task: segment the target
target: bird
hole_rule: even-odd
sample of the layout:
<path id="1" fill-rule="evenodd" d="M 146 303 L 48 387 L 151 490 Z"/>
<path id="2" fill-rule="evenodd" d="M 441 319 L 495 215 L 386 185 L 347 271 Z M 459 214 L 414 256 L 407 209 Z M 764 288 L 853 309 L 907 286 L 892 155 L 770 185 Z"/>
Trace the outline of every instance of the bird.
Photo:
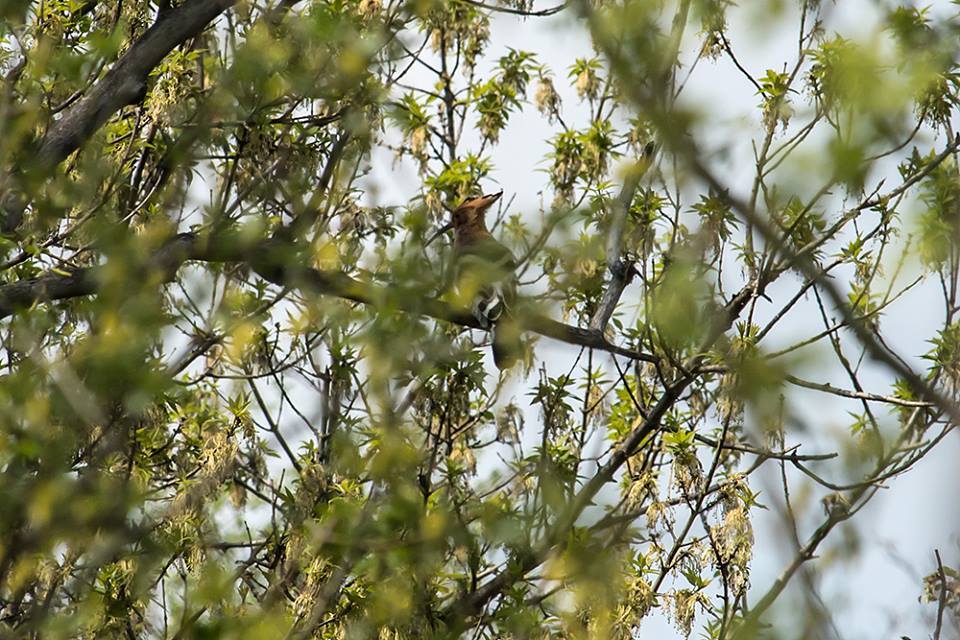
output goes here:
<path id="1" fill-rule="evenodd" d="M 494 361 L 497 367 L 502 370 L 511 368 L 518 360 L 522 352 L 520 329 L 513 312 L 517 294 L 516 259 L 510 250 L 496 239 L 486 228 L 485 213 L 503 194 L 502 190 L 497 193 L 467 197 L 452 213 L 452 226 L 454 233 L 455 288 L 463 301 L 470 300 L 472 314 L 482 327 L 491 332 Z"/>

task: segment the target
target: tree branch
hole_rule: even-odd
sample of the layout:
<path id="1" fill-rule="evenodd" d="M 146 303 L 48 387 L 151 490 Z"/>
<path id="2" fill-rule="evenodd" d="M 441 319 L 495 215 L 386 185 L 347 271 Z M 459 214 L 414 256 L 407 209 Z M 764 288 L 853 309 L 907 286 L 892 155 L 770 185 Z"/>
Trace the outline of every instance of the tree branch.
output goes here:
<path id="1" fill-rule="evenodd" d="M 603 332 L 618 303 L 623 291 L 631 282 L 636 272 L 633 261 L 624 258 L 622 249 L 624 232 L 628 213 L 640 181 L 652 161 L 655 149 L 653 143 L 648 143 L 644 149 L 642 158 L 628 170 L 619 195 L 611 207 L 611 224 L 606 243 L 606 259 L 611 278 L 605 290 L 598 308 L 590 322 L 590 329 Z"/>
<path id="2" fill-rule="evenodd" d="M 541 10 L 532 10 L 528 11 L 502 6 L 498 6 L 485 3 L 478 0 L 462 0 L 466 3 L 476 7 L 494 12 L 517 15 L 528 17 L 547 17 L 559 13 L 567 7 L 568 3 L 563 2 L 553 7 Z"/>
<path id="3" fill-rule="evenodd" d="M 80 147 L 111 117 L 123 107 L 136 101 L 145 91 L 150 72 L 174 49 L 204 30 L 215 17 L 234 4 L 236 0 L 191 0 L 162 15 L 91 89 L 89 93 L 70 108 L 46 132 L 28 169 L 42 174 L 52 169 Z M 9 233 L 19 226 L 27 203 L 21 194 L 10 192 L 3 199 L 3 219 L 0 223 L 0 232 Z"/>
<path id="4" fill-rule="evenodd" d="M 544 561 L 554 549 L 562 548 L 568 535 L 579 517 L 605 485 L 612 480 L 619 469 L 660 426 L 663 417 L 680 397 L 684 390 L 694 381 L 696 374 L 689 372 L 665 387 L 662 395 L 642 423 L 627 435 L 606 461 L 575 495 L 536 545 L 508 562 L 498 574 L 476 589 L 460 596 L 441 611 L 441 617 L 454 631 L 479 614 L 487 603 Z M 750 282 L 715 317 L 715 321 L 705 342 L 684 369 L 691 372 L 713 343 L 729 328 L 746 306 L 754 291 L 755 283 Z"/>
<path id="5" fill-rule="evenodd" d="M 306 267 L 298 245 L 280 238 L 251 243 L 233 229 L 211 238 L 192 233 L 180 233 L 147 260 L 140 268 L 145 278 L 159 273 L 164 283 L 173 280 L 179 267 L 188 260 L 207 262 L 234 262 L 248 264 L 259 276 L 275 284 L 293 287 L 305 292 L 342 298 L 380 309 L 389 301 L 390 307 L 463 326 L 483 329 L 468 309 L 460 309 L 440 300 L 413 295 L 397 296 L 394 289 L 355 279 L 339 271 Z M 69 299 L 96 294 L 100 288 L 99 266 L 79 269 L 64 275 L 53 273 L 14 283 L 0 286 L 0 319 L 11 316 L 18 309 L 26 308 L 38 303 Z M 525 313 L 518 319 L 525 330 L 566 343 L 595 349 L 642 361 L 656 362 L 658 357 L 609 343 L 601 332 L 563 324 L 538 313 Z"/>
<path id="6" fill-rule="evenodd" d="M 87 140 L 119 109 L 135 101 L 145 90 L 149 74 L 172 50 L 203 31 L 214 18 L 234 4 L 235 0 L 191 0 L 171 10 L 159 19 L 144 34 L 93 87 L 88 95 L 67 111 L 47 132 L 37 154 L 37 161 L 41 166 L 52 167 L 61 162 Z"/>
<path id="7" fill-rule="evenodd" d="M 802 379 L 789 374 L 785 376 L 785 380 L 797 386 L 832 394 L 843 397 L 862 400 L 887 403 L 907 407 L 934 407 L 933 402 L 918 401 L 908 400 L 891 396 L 887 396 L 859 391 L 853 391 L 832 386 L 828 383 L 822 384 Z"/>

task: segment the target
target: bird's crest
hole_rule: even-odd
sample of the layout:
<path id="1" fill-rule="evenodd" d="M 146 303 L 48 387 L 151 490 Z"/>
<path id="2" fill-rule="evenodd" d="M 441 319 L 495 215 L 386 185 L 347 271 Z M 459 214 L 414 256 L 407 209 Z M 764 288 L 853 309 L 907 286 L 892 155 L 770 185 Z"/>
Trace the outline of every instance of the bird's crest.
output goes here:
<path id="1" fill-rule="evenodd" d="M 467 225 L 473 225 L 478 223 L 482 223 L 485 212 L 502 196 L 503 191 L 490 194 L 469 196 L 453 211 L 453 224 L 457 227 Z"/>

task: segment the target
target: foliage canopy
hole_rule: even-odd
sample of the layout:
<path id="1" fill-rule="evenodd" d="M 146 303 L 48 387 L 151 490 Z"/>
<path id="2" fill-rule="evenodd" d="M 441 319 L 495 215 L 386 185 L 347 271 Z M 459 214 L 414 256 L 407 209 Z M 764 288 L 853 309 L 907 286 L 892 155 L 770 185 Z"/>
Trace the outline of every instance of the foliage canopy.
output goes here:
<path id="1" fill-rule="evenodd" d="M 859 36 L 834 27 L 839 6 L 807 0 L 743 9 L 726 0 L 534 2 L 530 0 L 157 0 L 21 0 L 0 4 L 0 341 L 0 624 L 4 637 L 629 638 L 655 613 L 666 617 L 685 637 L 751 638 L 761 632 L 819 638 L 832 623 L 808 566 L 832 567 L 815 556 L 887 485 L 922 461 L 958 425 L 960 384 L 958 107 L 960 22 L 944 8 L 872 8 L 876 30 Z M 518 258 L 522 297 L 514 312 L 526 333 L 523 363 L 499 376 L 487 356 L 489 337 L 450 288 L 450 238 L 442 230 L 453 206 L 500 181 L 507 189 L 490 227 Z M 498 45 L 497 32 L 519 21 L 526 30 L 546 20 L 590 44 L 557 67 L 558 49 Z M 925 573 L 939 638 L 946 613 L 960 614 L 960 583 L 949 562 Z M 791 558 L 773 584 L 752 584 L 755 536 L 771 535 Z M 763 59 L 737 22 L 790 38 L 789 61 Z M 539 143 L 546 149 L 540 172 L 503 175 L 517 149 Z M 719 68 L 735 80 L 712 105 L 693 97 Z M 754 527 L 763 508 L 782 515 L 788 534 Z M 889 317 L 915 313 L 909 337 L 894 334 Z M 543 141 L 516 125 L 533 117 L 550 127 Z M 417 183 L 380 190 L 393 168 Z M 791 616 L 773 606 L 790 596 L 803 605 Z"/>

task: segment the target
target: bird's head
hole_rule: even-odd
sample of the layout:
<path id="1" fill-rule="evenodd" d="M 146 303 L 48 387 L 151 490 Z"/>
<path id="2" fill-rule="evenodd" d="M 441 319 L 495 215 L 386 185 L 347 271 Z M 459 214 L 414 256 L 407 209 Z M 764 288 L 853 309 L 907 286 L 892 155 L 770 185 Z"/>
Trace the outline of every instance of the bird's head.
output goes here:
<path id="1" fill-rule="evenodd" d="M 503 192 L 499 192 L 480 196 L 471 196 L 467 198 L 453 211 L 452 218 L 452 224 L 455 229 L 478 225 L 483 226 L 485 213 L 493 204 L 499 200 Z"/>

